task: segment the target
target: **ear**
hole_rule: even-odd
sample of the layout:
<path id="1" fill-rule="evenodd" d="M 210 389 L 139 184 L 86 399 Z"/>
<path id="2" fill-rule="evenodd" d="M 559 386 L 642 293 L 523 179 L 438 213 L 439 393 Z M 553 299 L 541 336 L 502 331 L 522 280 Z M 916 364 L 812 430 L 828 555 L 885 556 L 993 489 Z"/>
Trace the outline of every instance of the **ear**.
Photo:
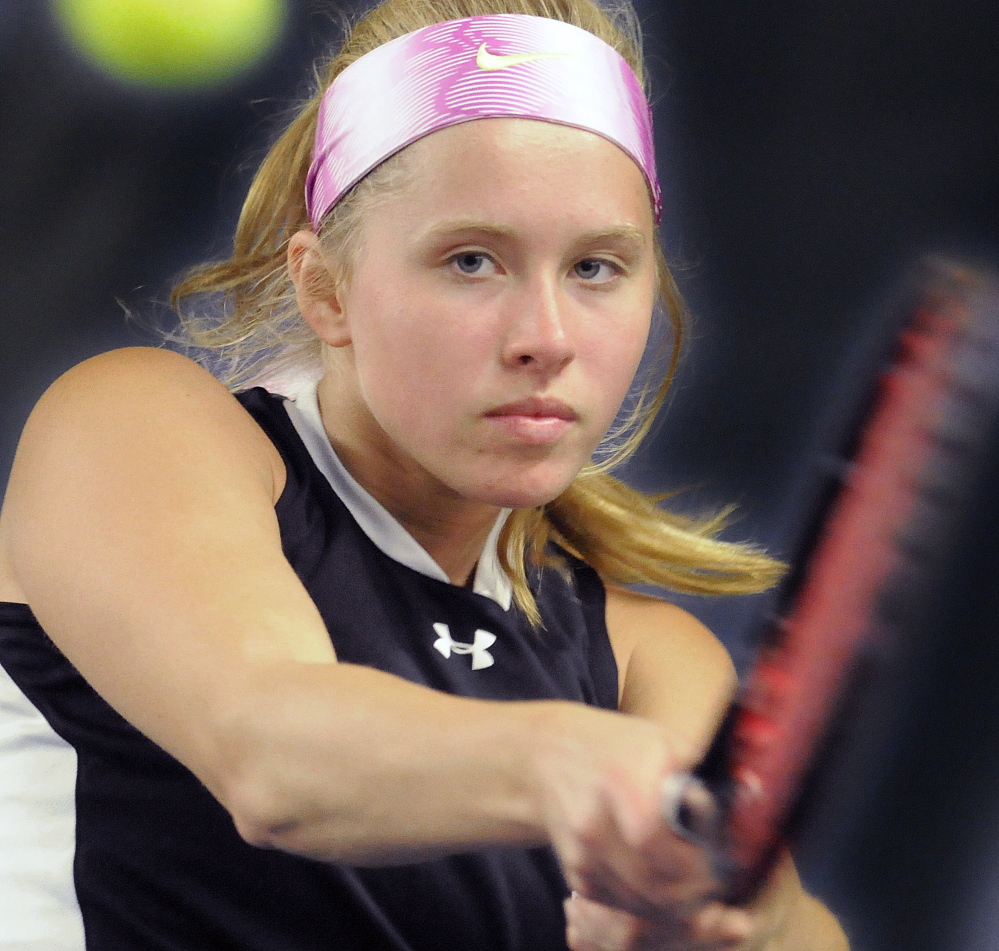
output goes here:
<path id="1" fill-rule="evenodd" d="M 318 237 L 311 231 L 302 230 L 294 234 L 289 240 L 288 253 L 288 264 L 290 276 L 295 288 L 297 302 L 301 313 L 320 339 L 332 347 L 343 347 L 351 342 L 346 317 L 341 304 L 335 279 L 321 250 Z"/>

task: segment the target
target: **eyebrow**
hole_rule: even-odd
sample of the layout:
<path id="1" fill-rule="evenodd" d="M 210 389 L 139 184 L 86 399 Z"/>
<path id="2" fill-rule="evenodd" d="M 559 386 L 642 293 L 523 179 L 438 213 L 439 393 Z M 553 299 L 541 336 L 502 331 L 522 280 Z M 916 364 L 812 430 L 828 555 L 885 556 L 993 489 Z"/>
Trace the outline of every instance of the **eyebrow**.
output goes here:
<path id="1" fill-rule="evenodd" d="M 482 233 L 504 238 L 511 238 L 515 237 L 515 230 L 485 223 L 475 219 L 453 219 L 441 222 L 427 229 L 418 236 L 419 241 L 433 240 L 456 234 L 468 232 Z"/>
<path id="2" fill-rule="evenodd" d="M 420 241 L 435 240 L 447 236 L 470 232 L 489 235 L 506 239 L 516 238 L 516 230 L 473 219 L 454 219 L 438 223 L 418 236 Z M 643 230 L 630 224 L 622 224 L 604 229 L 599 229 L 581 234 L 575 243 L 582 245 L 596 244 L 606 240 L 622 241 L 644 247 L 647 243 L 647 236 Z"/>
<path id="3" fill-rule="evenodd" d="M 646 233 L 641 229 L 632 225 L 623 224 L 618 226 L 586 233 L 580 237 L 579 244 L 585 244 L 598 243 L 604 240 L 616 240 L 635 244 L 644 248 L 648 242 Z"/>

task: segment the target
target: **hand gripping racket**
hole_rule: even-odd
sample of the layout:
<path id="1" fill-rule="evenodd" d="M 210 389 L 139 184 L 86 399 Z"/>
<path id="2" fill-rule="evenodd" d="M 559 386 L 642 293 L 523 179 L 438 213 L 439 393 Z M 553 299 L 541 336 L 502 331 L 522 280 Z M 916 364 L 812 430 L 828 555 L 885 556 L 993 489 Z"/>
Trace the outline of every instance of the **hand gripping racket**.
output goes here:
<path id="1" fill-rule="evenodd" d="M 808 783 L 822 757 L 836 718 L 843 713 L 869 647 L 884 638 L 904 639 L 905 612 L 896 610 L 900 600 L 914 597 L 933 575 L 935 561 L 948 546 L 949 528 L 970 505 L 971 487 L 984 464 L 999 412 L 999 290 L 989 277 L 969 268 L 937 262 L 918 284 L 914 301 L 901 309 L 902 328 L 891 327 L 892 345 L 862 414 L 829 468 L 837 474 L 780 597 L 776 618 L 765 623 L 756 660 L 701 765 L 690 775 L 672 779 L 663 791 L 666 817 L 681 834 L 702 842 L 712 852 L 726 901 L 737 904 L 749 900 L 762 884 L 785 842 L 792 837 Z"/>

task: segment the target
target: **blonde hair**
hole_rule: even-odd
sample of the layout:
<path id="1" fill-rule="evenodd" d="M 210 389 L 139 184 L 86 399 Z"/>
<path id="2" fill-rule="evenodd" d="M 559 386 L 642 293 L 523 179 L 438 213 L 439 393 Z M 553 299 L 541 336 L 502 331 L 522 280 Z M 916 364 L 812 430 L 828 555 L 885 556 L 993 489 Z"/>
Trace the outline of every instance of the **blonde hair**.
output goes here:
<path id="1" fill-rule="evenodd" d="M 553 18 L 588 30 L 617 50 L 646 85 L 638 20 L 628 0 L 602 5 L 592 0 L 384 0 L 349 29 L 341 49 L 317 74 L 316 90 L 273 146 L 254 179 L 237 226 L 232 257 L 196 268 L 174 290 L 172 301 L 182 318 L 182 340 L 210 351 L 214 371 L 233 389 L 274 379 L 290 371 L 319 373 L 321 366 L 321 344 L 299 313 L 286 261 L 288 241 L 295 232 L 310 228 L 303 199 L 321 94 L 348 65 L 388 41 L 438 22 L 480 15 L 518 13 Z M 663 404 L 680 355 L 686 310 L 660 247 L 656 245 L 659 299 L 673 329 L 659 353 L 663 376 L 658 387 L 643 385 L 594 458 L 556 499 L 537 509 L 514 511 L 500 540 L 500 557 L 512 580 L 517 603 L 535 626 L 541 621 L 527 578 L 528 564 L 563 567 L 549 544 L 553 542 L 590 564 L 608 584 L 647 583 L 675 591 L 702 594 L 754 593 L 770 587 L 780 576 L 784 567 L 752 546 L 722 541 L 717 537 L 727 512 L 701 521 L 661 509 L 662 496 L 650 496 L 628 487 L 609 473 L 635 452 Z M 321 240 L 338 267 L 334 282 L 348 280 L 366 210 L 399 187 L 406 175 L 405 151 L 381 165 L 341 200 L 322 223 Z M 224 307 L 221 319 L 207 320 L 186 311 L 183 303 L 193 296 L 219 298 Z"/>

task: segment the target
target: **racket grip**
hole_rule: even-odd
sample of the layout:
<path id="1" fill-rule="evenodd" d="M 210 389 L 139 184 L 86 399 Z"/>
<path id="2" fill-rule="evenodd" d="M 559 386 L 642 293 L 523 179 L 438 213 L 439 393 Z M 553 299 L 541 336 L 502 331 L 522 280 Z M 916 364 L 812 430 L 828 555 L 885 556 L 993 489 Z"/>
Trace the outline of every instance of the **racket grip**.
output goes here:
<path id="1" fill-rule="evenodd" d="M 716 798 L 704 781 L 693 773 L 672 773 L 665 779 L 661 788 L 661 807 L 665 821 L 677 835 L 695 844 L 713 850 L 719 845 L 722 828 L 722 811 Z"/>

